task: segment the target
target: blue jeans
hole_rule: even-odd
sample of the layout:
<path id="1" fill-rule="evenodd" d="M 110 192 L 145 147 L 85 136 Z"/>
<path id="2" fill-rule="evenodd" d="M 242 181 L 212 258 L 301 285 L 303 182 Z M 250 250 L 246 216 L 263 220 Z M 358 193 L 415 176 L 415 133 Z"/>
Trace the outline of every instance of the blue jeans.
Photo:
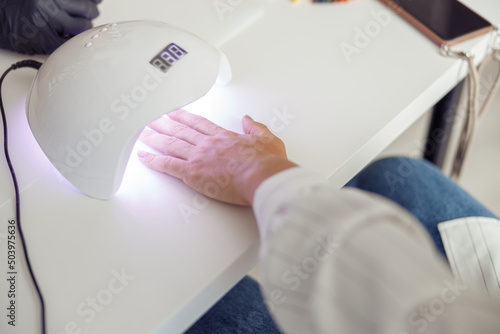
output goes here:
<path id="1" fill-rule="evenodd" d="M 347 187 L 354 187 L 381 195 L 400 205 L 414 215 L 428 231 L 432 237 L 438 250 L 445 255 L 442 241 L 437 227 L 438 223 L 453 219 L 473 216 L 496 217 L 492 213 L 449 178 L 442 174 L 440 170 L 428 161 L 411 159 L 404 157 L 393 157 L 379 160 L 370 165 L 348 182 Z"/>
<path id="2" fill-rule="evenodd" d="M 470 216 L 476 216 L 495 217 L 491 212 L 474 199 L 450 179 L 442 174 L 435 166 L 426 161 L 400 157 L 384 159 L 374 162 L 352 179 L 346 186 L 358 188 L 381 195 L 402 206 L 416 217 L 426 228 L 434 240 L 438 250 L 445 256 L 442 242 L 437 227 L 438 223 L 448 220 Z M 235 334 L 254 333 L 279 334 L 280 332 L 266 308 L 257 282 L 246 276 L 196 323 L 185 334 Z"/>
<path id="3" fill-rule="evenodd" d="M 185 333 L 188 334 L 250 334 L 254 333 L 273 334 L 280 334 L 278 328 L 266 307 L 259 287 L 259 283 L 247 275 L 238 283 L 220 300 L 198 321 Z"/>

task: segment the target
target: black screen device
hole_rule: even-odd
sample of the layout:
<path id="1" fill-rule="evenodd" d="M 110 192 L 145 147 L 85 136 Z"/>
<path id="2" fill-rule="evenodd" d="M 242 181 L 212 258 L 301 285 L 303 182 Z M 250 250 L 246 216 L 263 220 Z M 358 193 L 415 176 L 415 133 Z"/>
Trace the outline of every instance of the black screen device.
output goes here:
<path id="1" fill-rule="evenodd" d="M 438 45 L 453 45 L 463 41 L 486 33 L 493 30 L 493 25 L 485 19 L 458 0 L 380 0 L 397 13 L 408 21 Z"/>

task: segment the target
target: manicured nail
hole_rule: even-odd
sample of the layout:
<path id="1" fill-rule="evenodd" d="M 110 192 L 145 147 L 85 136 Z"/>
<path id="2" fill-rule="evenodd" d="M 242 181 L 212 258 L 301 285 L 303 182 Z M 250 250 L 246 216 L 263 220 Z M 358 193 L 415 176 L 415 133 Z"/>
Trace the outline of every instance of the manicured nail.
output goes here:
<path id="1" fill-rule="evenodd" d="M 144 158 L 148 156 L 149 154 L 149 153 L 145 151 L 139 150 L 137 153 L 138 157 L 140 158 Z"/>
<path id="2" fill-rule="evenodd" d="M 252 117 L 248 115 L 243 116 L 249 119 L 249 120 L 254 121 Z"/>

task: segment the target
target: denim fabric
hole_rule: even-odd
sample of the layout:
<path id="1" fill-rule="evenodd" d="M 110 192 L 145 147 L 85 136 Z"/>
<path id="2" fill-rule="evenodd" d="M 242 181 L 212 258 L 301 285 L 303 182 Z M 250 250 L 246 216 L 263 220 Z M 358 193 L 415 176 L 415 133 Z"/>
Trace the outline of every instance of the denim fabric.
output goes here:
<path id="1" fill-rule="evenodd" d="M 251 334 L 255 333 L 272 334 L 280 334 L 278 329 L 265 305 L 258 283 L 250 277 L 246 276 L 234 287 L 197 322 L 185 334 Z"/>
<path id="2" fill-rule="evenodd" d="M 392 157 L 379 160 L 371 164 L 351 180 L 346 186 L 358 188 L 381 195 L 397 203 L 413 214 L 428 230 L 440 252 L 445 255 L 442 241 L 437 227 L 438 223 L 453 219 L 473 216 L 496 217 L 492 213 L 449 178 L 442 173 L 437 167 L 425 160 L 419 160 L 403 157 Z"/>
<path id="3" fill-rule="evenodd" d="M 355 187 L 381 195 L 399 204 L 410 212 L 426 227 L 442 254 L 446 254 L 437 228 L 438 223 L 452 219 L 470 216 L 476 216 L 495 217 L 492 213 L 474 199 L 450 179 L 442 174 L 435 166 L 426 161 L 400 157 L 379 160 L 370 165 L 350 181 L 346 186 Z M 196 323 L 185 334 L 242 334 L 251 333 L 276 334 L 280 333 L 266 308 L 257 282 L 246 276 Z"/>

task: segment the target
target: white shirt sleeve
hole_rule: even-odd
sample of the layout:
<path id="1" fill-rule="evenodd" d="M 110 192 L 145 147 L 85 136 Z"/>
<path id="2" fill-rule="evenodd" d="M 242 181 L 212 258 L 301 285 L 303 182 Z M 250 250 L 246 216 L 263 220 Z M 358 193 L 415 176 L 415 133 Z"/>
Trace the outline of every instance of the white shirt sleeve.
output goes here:
<path id="1" fill-rule="evenodd" d="M 482 217 L 468 217 L 466 218 L 456 219 L 438 224 L 438 226 L 445 250 L 453 272 L 458 281 L 486 294 L 495 299 L 500 299 L 500 221 L 497 219 Z"/>
<path id="2" fill-rule="evenodd" d="M 498 305 L 471 293 L 468 287 L 455 280 L 448 266 L 436 251 L 428 234 L 407 212 L 385 199 L 354 189 L 335 190 L 322 178 L 301 168 L 291 168 L 266 180 L 257 190 L 254 199 L 254 208 L 261 236 L 261 280 L 267 305 L 284 333 L 368 333 L 372 334 L 439 333 L 471 333 L 480 328 L 480 333 L 498 333 L 500 309 Z"/>

